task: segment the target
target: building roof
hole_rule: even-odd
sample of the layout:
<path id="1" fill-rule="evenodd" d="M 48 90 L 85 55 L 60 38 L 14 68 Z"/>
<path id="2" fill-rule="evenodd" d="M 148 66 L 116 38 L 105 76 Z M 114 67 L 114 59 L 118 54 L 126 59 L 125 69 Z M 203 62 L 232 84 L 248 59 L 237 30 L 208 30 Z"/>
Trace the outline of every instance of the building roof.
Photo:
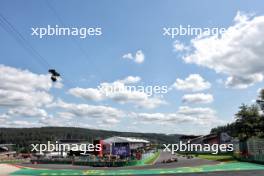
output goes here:
<path id="1" fill-rule="evenodd" d="M 125 137 L 113 136 L 115 137 L 112 137 L 102 140 L 106 143 L 149 143 L 149 141 L 142 139 L 129 137 Z"/>
<path id="2" fill-rule="evenodd" d="M 192 143 L 199 142 L 197 143 L 204 142 L 206 140 L 213 139 L 211 138 L 216 138 L 219 136 L 216 134 L 207 134 L 209 135 L 200 136 L 196 138 L 191 139 L 190 142 L 191 143 Z"/>
<path id="3" fill-rule="evenodd" d="M 59 143 L 68 144 L 82 144 L 82 143 L 86 144 L 90 143 L 88 141 L 79 139 L 59 139 L 58 141 Z"/>

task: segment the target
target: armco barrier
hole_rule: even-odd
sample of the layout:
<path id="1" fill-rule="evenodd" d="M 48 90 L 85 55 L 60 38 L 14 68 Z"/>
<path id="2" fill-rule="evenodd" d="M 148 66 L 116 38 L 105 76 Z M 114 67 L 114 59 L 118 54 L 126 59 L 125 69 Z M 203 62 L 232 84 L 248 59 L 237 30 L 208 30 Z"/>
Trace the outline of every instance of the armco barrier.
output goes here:
<path id="1" fill-rule="evenodd" d="M 46 159 L 37 159 L 35 160 L 31 160 L 31 163 L 38 164 L 71 164 L 74 162 L 71 160 L 60 160 L 54 159 L 50 160 Z"/>
<path id="2" fill-rule="evenodd" d="M 235 158 L 240 161 L 249 162 L 251 162 L 260 164 L 264 164 L 264 156 L 263 154 L 261 155 L 252 155 L 246 156 L 236 155 Z"/>
<path id="3" fill-rule="evenodd" d="M 102 167 L 117 167 L 130 166 L 141 165 L 144 163 L 140 160 L 126 161 L 79 161 L 61 160 L 46 160 L 42 159 L 40 160 L 31 160 L 32 163 L 39 164 L 67 164 L 80 165 L 85 166 Z"/>
<path id="4" fill-rule="evenodd" d="M 31 160 L 32 163 L 41 164 L 69 164 L 86 166 L 101 167 L 116 167 L 131 166 L 135 166 L 147 164 L 151 164 L 151 161 L 158 157 L 159 153 L 160 152 L 155 152 L 157 153 L 152 153 L 148 155 L 149 156 L 141 160 L 136 160 L 118 161 L 94 161 L 78 160 L 72 161 L 74 160 L 66 159 L 45 159 Z"/>
<path id="5" fill-rule="evenodd" d="M 108 161 L 98 162 L 100 161 L 95 162 L 91 162 L 79 161 L 75 161 L 74 164 L 75 165 L 89 166 L 98 167 L 115 167 L 132 166 L 141 164 L 141 161 L 137 161 L 135 160 L 133 161 Z"/>

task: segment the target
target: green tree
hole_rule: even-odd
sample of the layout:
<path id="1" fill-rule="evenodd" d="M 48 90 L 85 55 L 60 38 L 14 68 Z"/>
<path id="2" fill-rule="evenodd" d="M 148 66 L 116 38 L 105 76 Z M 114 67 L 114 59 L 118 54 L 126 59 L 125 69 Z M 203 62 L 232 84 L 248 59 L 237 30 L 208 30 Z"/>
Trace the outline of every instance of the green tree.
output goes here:
<path id="1" fill-rule="evenodd" d="M 255 104 L 248 106 L 244 104 L 242 104 L 239 108 L 240 110 L 235 114 L 236 122 L 236 126 L 238 133 L 238 137 L 242 139 L 246 139 L 252 136 L 256 136 L 261 131 L 258 129 L 259 125 L 260 117 L 259 110 L 258 106 Z"/>
<path id="2" fill-rule="evenodd" d="M 260 93 L 259 94 L 260 99 L 263 100 L 264 100 L 264 89 L 261 89 Z"/>

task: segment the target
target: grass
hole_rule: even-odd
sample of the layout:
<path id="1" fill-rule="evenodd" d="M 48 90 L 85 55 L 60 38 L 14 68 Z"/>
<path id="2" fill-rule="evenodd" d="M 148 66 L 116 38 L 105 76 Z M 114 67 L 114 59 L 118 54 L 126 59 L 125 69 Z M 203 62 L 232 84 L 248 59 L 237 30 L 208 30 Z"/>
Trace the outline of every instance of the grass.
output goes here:
<path id="1" fill-rule="evenodd" d="M 144 161 L 144 164 L 153 164 L 160 155 L 160 152 L 156 152 L 154 155 Z"/>
<path id="2" fill-rule="evenodd" d="M 0 160 L 0 164 L 10 164 L 19 163 L 27 161 L 26 159 L 15 159 L 13 160 Z"/>
<path id="3" fill-rule="evenodd" d="M 245 171 L 245 170 L 249 171 L 254 170 L 254 172 L 258 170 L 264 171 L 264 166 L 262 165 L 250 163 L 242 162 L 224 162 L 226 163 L 222 163 L 214 165 L 205 165 L 194 167 L 186 167 L 170 168 L 166 168 L 144 169 L 131 169 L 109 170 L 91 170 L 93 169 L 85 170 L 79 170 L 63 169 L 57 170 L 59 169 L 50 170 L 52 169 L 39 169 L 23 168 L 19 170 L 12 173 L 10 174 L 13 175 L 17 175 L 15 176 L 22 175 L 76 175 L 156 175 L 173 174 L 192 173 L 214 172 L 219 171 Z"/>
<path id="4" fill-rule="evenodd" d="M 221 155 L 205 154 L 201 154 L 203 155 L 199 155 L 196 157 L 203 159 L 211 160 L 216 161 L 226 162 L 228 161 L 232 161 L 236 160 L 232 157 L 234 156 L 228 155 Z"/>

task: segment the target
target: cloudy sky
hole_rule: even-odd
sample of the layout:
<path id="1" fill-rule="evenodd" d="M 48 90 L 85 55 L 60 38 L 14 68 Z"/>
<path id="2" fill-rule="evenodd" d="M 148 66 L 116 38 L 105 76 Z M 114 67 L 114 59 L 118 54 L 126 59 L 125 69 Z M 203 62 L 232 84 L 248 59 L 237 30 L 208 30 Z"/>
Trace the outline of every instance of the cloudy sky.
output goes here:
<path id="1" fill-rule="evenodd" d="M 132 0 L 104 1 L 61 1 L 5 0 L 0 2 L 0 127 L 70 126 L 123 131 L 174 133 L 197 134 L 207 134 L 212 127 L 234 121 L 234 115 L 241 103 L 251 103 L 257 96 L 257 91 L 263 87 L 264 71 L 264 4 L 260 1 L 245 1 L 238 3 L 227 1 L 215 2 L 209 1 L 172 1 L 167 0 L 145 1 Z M 48 25 L 58 25 L 64 27 L 102 27 L 102 36 L 82 38 L 57 36 L 39 38 L 31 35 L 31 27 L 44 27 Z M 226 28 L 226 32 L 220 36 L 178 36 L 173 38 L 163 35 L 163 27 L 178 27 L 179 25 L 206 28 Z M 124 86 L 128 85 L 143 86 L 167 86 L 169 91 L 165 94 L 148 96 L 145 92 L 115 92 L 108 97 L 97 87 L 105 85 Z M 58 82 L 53 84 L 48 73 L 48 68 L 55 68 L 62 76 Z"/>

